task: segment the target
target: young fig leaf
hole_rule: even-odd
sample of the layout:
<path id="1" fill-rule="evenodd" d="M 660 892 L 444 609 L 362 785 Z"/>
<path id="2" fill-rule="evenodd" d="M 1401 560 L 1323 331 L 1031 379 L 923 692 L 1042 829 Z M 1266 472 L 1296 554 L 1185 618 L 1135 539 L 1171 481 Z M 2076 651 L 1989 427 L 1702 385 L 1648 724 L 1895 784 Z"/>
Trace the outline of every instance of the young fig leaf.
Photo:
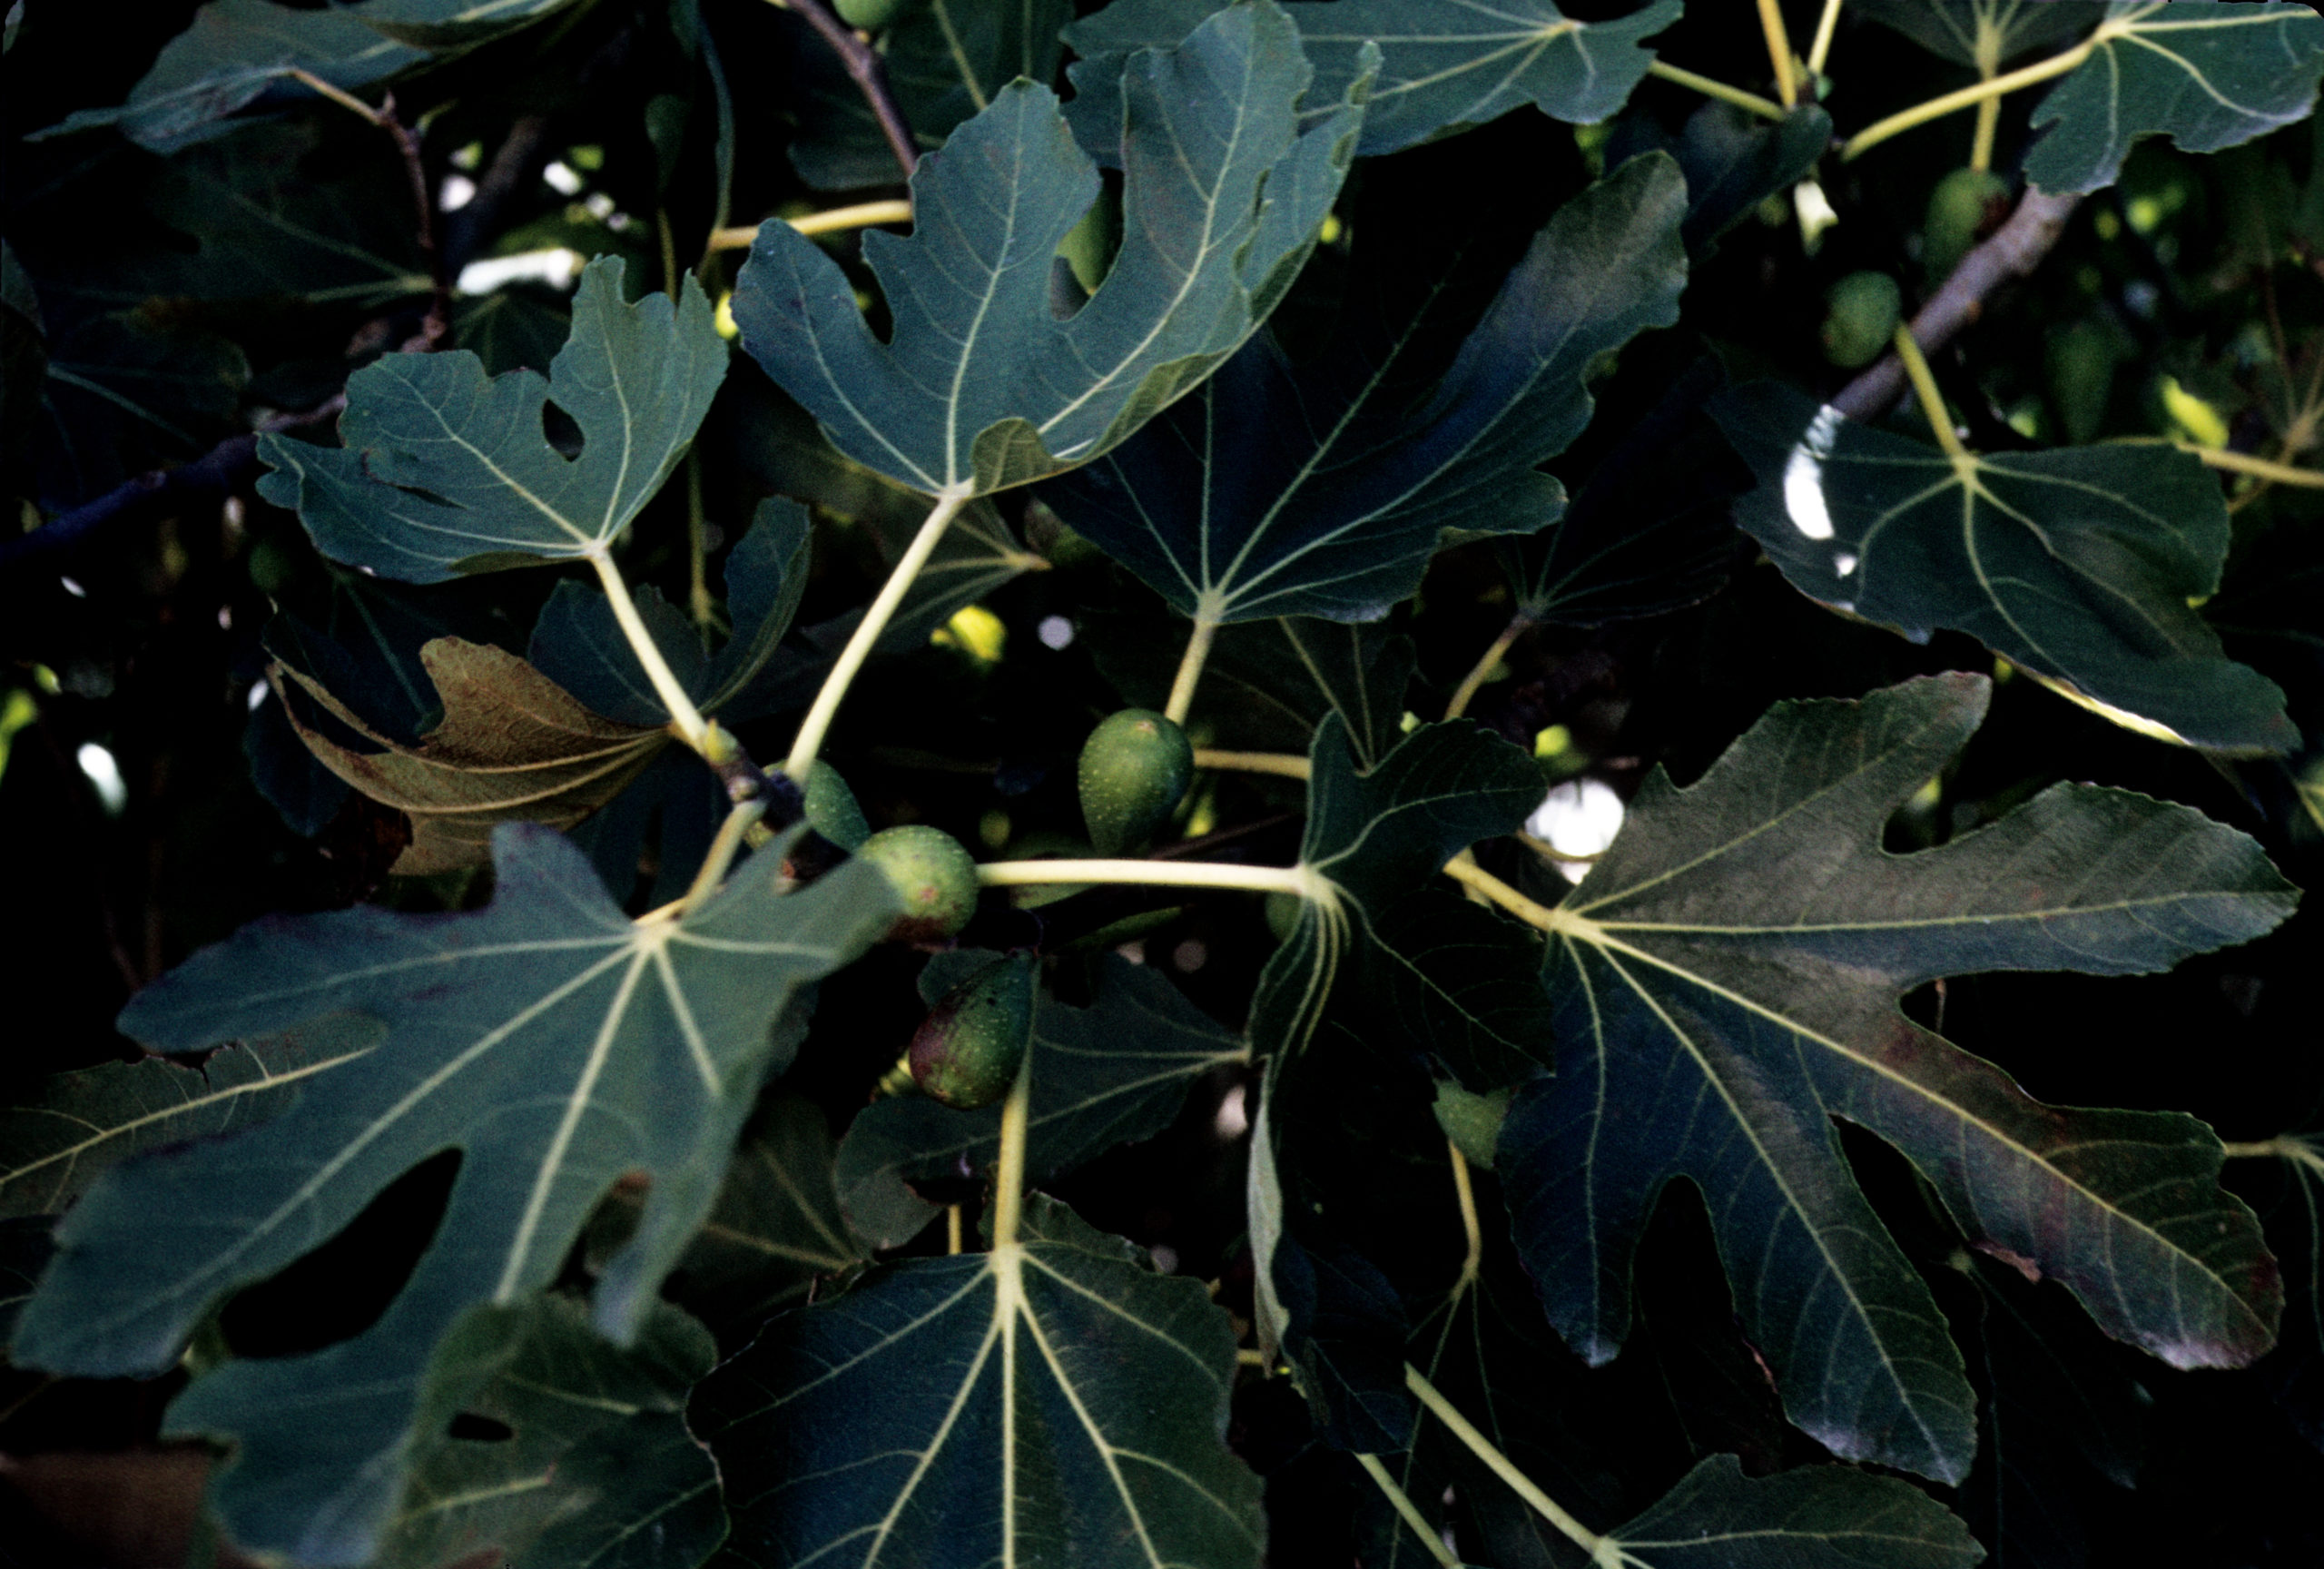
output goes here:
<path id="1" fill-rule="evenodd" d="M 886 343 L 873 338 L 845 274 L 815 243 L 778 221 L 763 224 L 738 281 L 733 311 L 746 348 L 849 457 L 916 490 L 977 495 L 1024 483 L 1099 456 L 1198 381 L 1257 329 L 1305 256 L 1344 176 L 1360 113 L 1361 83 L 1349 85 L 1350 101 L 1302 135 L 1294 113 L 1312 74 L 1273 0 L 1238 0 L 1171 49 L 1140 52 L 1126 68 L 1124 245 L 1097 294 L 1063 320 L 1051 307 L 1052 264 L 1058 246 L 1096 199 L 1099 178 L 1072 141 L 1049 90 L 1027 81 L 1008 85 L 913 175 L 914 229 L 909 238 L 874 232 L 864 238 L 865 260 L 882 285 L 895 325 Z"/>
<path id="2" fill-rule="evenodd" d="M 268 434 L 260 453 L 274 470 L 258 482 L 261 496 L 299 514 L 320 551 L 336 560 L 405 581 L 431 584 L 470 573 L 603 556 L 676 467 L 725 374 L 727 355 L 706 296 L 689 277 L 677 301 L 654 291 L 634 305 L 623 301 L 624 261 L 606 256 L 585 268 L 574 301 L 571 334 L 545 380 L 527 370 L 488 379 L 480 360 L 466 350 L 388 354 L 350 377 L 338 449 Z M 567 459 L 544 435 L 544 406 L 552 402 L 576 424 L 584 443 L 578 458 Z"/>

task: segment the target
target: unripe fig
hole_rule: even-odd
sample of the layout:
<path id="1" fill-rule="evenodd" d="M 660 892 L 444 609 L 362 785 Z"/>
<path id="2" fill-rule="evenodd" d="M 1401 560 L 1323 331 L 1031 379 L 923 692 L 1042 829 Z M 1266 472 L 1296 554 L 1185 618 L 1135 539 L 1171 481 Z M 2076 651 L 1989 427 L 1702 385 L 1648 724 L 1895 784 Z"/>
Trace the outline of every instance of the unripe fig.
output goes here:
<path id="1" fill-rule="evenodd" d="M 1934 187 L 1924 220 L 1922 259 L 1926 280 L 1932 286 L 1943 282 L 1979 238 L 2006 212 L 2009 182 L 1994 173 L 1964 167 L 1948 173 Z"/>
<path id="2" fill-rule="evenodd" d="M 860 850 L 872 835 L 868 822 L 842 776 L 829 764 L 818 758 L 812 763 L 803 788 L 803 816 L 808 825 L 828 841 L 852 853 Z"/>
<path id="3" fill-rule="evenodd" d="M 915 824 L 884 830 L 867 838 L 855 854 L 880 867 L 903 903 L 904 913 L 890 930 L 889 938 L 902 941 L 938 941 L 957 933 L 968 922 L 975 909 L 978 890 L 975 863 L 960 843 L 938 828 Z"/>
<path id="4" fill-rule="evenodd" d="M 1143 709 L 1126 709 L 1108 716 L 1092 732 L 1078 759 L 1078 784 L 1083 813 L 1093 847 L 1099 855 L 1115 855 L 1144 841 L 1169 814 L 1186 790 L 1193 770 L 1193 749 L 1179 725 L 1161 714 Z"/>
<path id="5" fill-rule="evenodd" d="M 1433 1112 L 1447 1137 L 1471 1165 L 1490 1170 L 1494 1165 L 1498 1135 L 1514 1096 L 1514 1089 L 1505 1088 L 1480 1094 L 1449 1081 L 1438 1084 Z"/>
<path id="6" fill-rule="evenodd" d="M 906 1054 L 913 1079 L 925 1095 L 956 1110 L 972 1110 L 993 1103 L 1005 1096 L 1017 1077 L 1032 1033 L 1037 970 L 1030 954 L 1009 955 L 977 971 L 943 997 L 915 1032 Z"/>
<path id="7" fill-rule="evenodd" d="M 902 0 L 834 0 L 833 10 L 850 27 L 868 32 L 877 30 L 888 25 L 902 8 Z"/>
<path id="8" fill-rule="evenodd" d="M 1826 358 L 1836 365 L 1852 369 L 1870 363 L 1889 345 L 1901 315 L 1901 292 L 1895 280 L 1886 273 L 1867 271 L 1851 273 L 1836 283 L 1827 295 L 1827 313 L 1820 331 Z"/>
<path id="9" fill-rule="evenodd" d="M 2097 321 L 2084 320 L 2052 331 L 2045 350 L 2048 390 L 2065 438 L 2075 446 L 2093 442 L 2104 423 L 2117 366 L 2117 345 L 2106 327 Z"/>

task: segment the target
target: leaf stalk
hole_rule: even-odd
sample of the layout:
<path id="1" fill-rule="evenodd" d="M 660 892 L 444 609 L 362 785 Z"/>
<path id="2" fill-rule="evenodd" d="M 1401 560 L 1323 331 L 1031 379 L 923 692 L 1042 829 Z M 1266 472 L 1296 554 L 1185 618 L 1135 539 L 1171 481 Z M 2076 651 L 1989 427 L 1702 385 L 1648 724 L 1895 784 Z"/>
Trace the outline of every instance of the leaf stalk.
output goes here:
<path id="1" fill-rule="evenodd" d="M 710 726 L 677 679 L 636 610 L 627 585 L 608 550 L 599 546 L 587 556 L 597 573 L 615 619 L 670 717 L 671 727 L 691 749 L 708 756 Z"/>
<path id="2" fill-rule="evenodd" d="M 795 737 L 784 770 L 793 780 L 803 784 L 849 687 L 958 513 L 971 498 L 967 487 L 960 487 L 940 493 L 934 506 L 828 674 Z"/>
<path id="3" fill-rule="evenodd" d="M 1409 1525 L 1433 1558 L 1444 1569 L 1462 1569 L 1461 1560 L 1450 1549 L 1375 1455 L 1358 1452 L 1354 1457 L 1400 1517 Z"/>
<path id="4" fill-rule="evenodd" d="M 810 236 L 890 223 L 911 222 L 914 209 L 909 200 L 892 199 L 853 204 L 781 221 L 801 234 Z M 760 225 L 720 227 L 712 232 L 707 249 L 714 252 L 748 248 L 754 242 Z"/>
<path id="5" fill-rule="evenodd" d="M 1613 1540 L 1590 1531 L 1553 1500 L 1485 1436 L 1411 1363 L 1404 1365 L 1405 1385 L 1456 1438 L 1549 1524 L 1599 1563 L 1609 1562 L 1608 1549 L 1617 1546 Z"/>
<path id="6" fill-rule="evenodd" d="M 1823 73 L 1842 5 L 1842 0 L 1826 0 L 1806 64 L 1810 74 L 1819 75 Z"/>
<path id="7" fill-rule="evenodd" d="M 1211 863 L 1183 863 L 1132 859 L 1059 859 L 986 863 L 978 865 L 978 883 L 983 886 L 1015 886 L 1072 883 L 1096 883 L 1208 887 L 1237 891 L 1293 893 L 1304 898 L 1317 898 L 1315 876 L 1305 866 L 1257 867 Z"/>
<path id="8" fill-rule="evenodd" d="M 1200 677 L 1216 636 L 1220 623 L 1197 616 L 1166 705 L 1165 715 L 1174 723 L 1183 725 L 1187 720 Z"/>
<path id="9" fill-rule="evenodd" d="M 1029 1121 L 1029 1093 L 1034 1054 L 1028 1051 L 1019 1065 L 1018 1075 L 1004 1103 L 1000 1133 L 998 1163 L 996 1171 L 993 1245 L 995 1251 L 1015 1246 L 1020 1227 Z"/>
<path id="10" fill-rule="evenodd" d="M 1648 74 L 1733 105 L 1757 115 L 1777 121 L 1785 119 L 1787 112 L 1781 105 L 1752 93 L 1670 64 L 1658 58 L 1649 64 Z"/>
<path id="11" fill-rule="evenodd" d="M 1786 112 L 1797 103 L 1797 86 L 1794 74 L 1794 59 L 1780 6 L 1780 0 L 1758 0 L 1758 14 L 1769 54 L 1778 95 Z"/>
<path id="12" fill-rule="evenodd" d="M 1295 754 L 1261 753 L 1195 748 L 1192 754 L 1196 768 L 1260 774 L 1305 780 L 1312 776 L 1309 758 Z"/>
<path id="13" fill-rule="evenodd" d="M 1521 613 L 1514 617 L 1468 672 L 1446 706 L 1443 715 L 1446 720 L 1461 717 L 1515 641 L 1533 622 Z"/>
<path id="14" fill-rule="evenodd" d="M 2088 40 L 2054 56 L 1940 96 L 1885 118 L 1846 140 L 1838 154 L 1843 162 L 1852 161 L 1872 147 L 1910 129 L 2027 86 L 2067 74 L 2081 65 L 2102 43 L 2115 35 L 2111 24 L 2103 24 Z"/>
<path id="15" fill-rule="evenodd" d="M 1945 453 L 1958 464 L 1970 460 L 1970 455 L 1959 438 L 1932 372 L 1908 324 L 1899 324 L 1894 334 L 1894 348 L 1905 371 L 1925 417 Z"/>

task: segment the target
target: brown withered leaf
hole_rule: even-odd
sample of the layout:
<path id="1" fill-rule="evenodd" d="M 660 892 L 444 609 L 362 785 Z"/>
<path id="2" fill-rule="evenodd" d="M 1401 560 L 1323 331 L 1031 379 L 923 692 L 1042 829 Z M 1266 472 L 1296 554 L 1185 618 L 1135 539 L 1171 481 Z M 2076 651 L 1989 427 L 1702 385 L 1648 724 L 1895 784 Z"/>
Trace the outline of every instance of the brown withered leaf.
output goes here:
<path id="1" fill-rule="evenodd" d="M 424 645 L 420 660 L 442 703 L 443 721 L 415 745 L 399 745 L 379 735 L 315 679 L 278 661 L 269 672 L 279 691 L 287 677 L 333 715 L 381 750 L 366 754 L 347 748 L 290 713 L 295 731 L 319 761 L 365 795 L 408 814 L 413 838 L 391 869 L 398 873 L 424 874 L 481 864 L 488 859 L 491 829 L 501 822 L 526 820 L 566 829 L 612 799 L 638 775 L 670 737 L 665 728 L 624 724 L 596 714 L 521 657 L 492 646 L 446 636 Z"/>

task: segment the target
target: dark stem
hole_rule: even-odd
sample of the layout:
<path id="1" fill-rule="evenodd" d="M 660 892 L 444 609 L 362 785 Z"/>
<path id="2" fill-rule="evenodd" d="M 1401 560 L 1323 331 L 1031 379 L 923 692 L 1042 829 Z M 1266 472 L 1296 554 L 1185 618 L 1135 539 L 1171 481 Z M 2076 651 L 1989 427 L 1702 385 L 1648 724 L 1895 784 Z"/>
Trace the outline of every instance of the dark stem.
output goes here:
<path id="1" fill-rule="evenodd" d="M 913 136 L 889 87 L 881 57 L 863 38 L 840 20 L 822 0 L 775 0 L 817 32 L 837 54 L 871 109 L 907 180 L 916 169 L 919 154 Z"/>
<path id="2" fill-rule="evenodd" d="M 2051 195 L 2029 190 L 2003 227 L 1969 252 L 1913 320 L 1910 330 L 1925 354 L 1932 354 L 1979 319 L 1989 296 L 2009 279 L 2030 275 L 2060 238 L 2066 221 L 2081 198 L 2073 194 Z M 1855 420 L 1871 420 L 1885 415 L 1905 391 L 1908 379 L 1900 360 L 1890 353 L 1857 377 L 1831 400 L 1831 406 Z"/>
<path id="3" fill-rule="evenodd" d="M 446 261 L 438 245 L 435 229 L 435 206 L 422 157 L 420 135 L 398 116 L 394 96 L 390 90 L 375 113 L 375 121 L 394 141 L 405 164 L 414 203 L 417 243 L 428 270 L 432 284 L 431 305 L 416 339 L 403 345 L 407 350 L 432 349 L 448 330 L 452 305 L 452 289 Z"/>
<path id="4" fill-rule="evenodd" d="M 148 472 L 78 508 L 53 518 L 31 532 L 0 539 L 0 575 L 26 566 L 55 565 L 77 548 L 124 523 L 157 520 L 182 513 L 197 502 L 222 500 L 245 484 L 259 469 L 256 432 L 228 439 L 197 459 L 175 469 Z M 310 412 L 270 419 L 264 429 L 270 430 L 290 429 L 329 420 L 346 406 L 341 393 Z"/>

